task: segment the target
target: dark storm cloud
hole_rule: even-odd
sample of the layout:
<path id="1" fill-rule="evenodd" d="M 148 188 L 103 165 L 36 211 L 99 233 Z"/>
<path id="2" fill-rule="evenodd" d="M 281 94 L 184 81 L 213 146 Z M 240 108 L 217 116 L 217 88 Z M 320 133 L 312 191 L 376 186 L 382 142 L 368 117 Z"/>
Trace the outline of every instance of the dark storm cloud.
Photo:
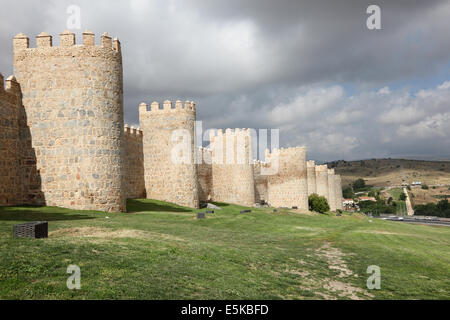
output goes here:
<path id="1" fill-rule="evenodd" d="M 204 0 L 176 1 L 59 1 L 18 1 L 3 4 L 0 14 L 0 70 L 4 75 L 12 73 L 11 61 L 12 37 L 20 31 L 32 38 L 42 31 L 57 35 L 66 28 L 67 6 L 75 3 L 81 7 L 82 30 L 76 30 L 78 43 L 85 28 L 91 29 L 98 37 L 105 31 L 122 39 L 124 67 L 125 120 L 130 124 L 138 124 L 137 105 L 142 101 L 150 103 L 154 100 L 196 100 L 198 118 L 204 121 L 203 128 L 228 127 L 280 128 L 281 143 L 286 146 L 306 143 L 310 157 L 322 160 L 391 156 L 400 157 L 442 158 L 450 156 L 450 143 L 448 137 L 448 82 L 427 85 L 421 95 L 395 85 L 421 79 L 431 79 L 439 73 L 450 80 L 450 43 L 448 21 L 450 6 L 449 1 L 288 1 L 250 0 L 208 1 Z M 382 30 L 371 31 L 366 28 L 366 9 L 369 4 L 380 4 L 382 16 Z"/>

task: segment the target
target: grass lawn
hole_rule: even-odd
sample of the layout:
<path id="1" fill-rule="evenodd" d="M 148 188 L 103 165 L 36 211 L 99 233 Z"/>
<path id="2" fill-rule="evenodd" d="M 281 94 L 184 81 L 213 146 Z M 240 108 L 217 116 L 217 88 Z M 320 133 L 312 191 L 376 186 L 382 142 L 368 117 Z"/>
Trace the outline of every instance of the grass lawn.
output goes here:
<path id="1" fill-rule="evenodd" d="M 205 220 L 196 220 L 195 210 L 153 200 L 129 200 L 129 213 L 109 213 L 70 210 L 52 207 L 0 207 L 0 299 L 357 299 L 450 299 L 450 228 L 414 225 L 367 218 L 360 216 L 309 215 L 284 211 L 274 213 L 269 209 L 252 209 L 252 213 L 240 214 L 241 206 L 218 204 L 224 209 L 208 215 Z M 13 224 L 37 220 L 49 221 L 49 239 L 12 239 Z M 70 290 L 66 288 L 67 268 L 71 263 L 81 267 L 81 290 Z M 366 286 L 366 270 L 371 264 L 381 267 L 381 290 L 368 290 Z"/>
<path id="2" fill-rule="evenodd" d="M 393 197 L 394 201 L 396 201 L 400 200 L 400 195 L 403 194 L 403 189 L 401 188 L 393 188 L 389 190 L 388 193 Z"/>

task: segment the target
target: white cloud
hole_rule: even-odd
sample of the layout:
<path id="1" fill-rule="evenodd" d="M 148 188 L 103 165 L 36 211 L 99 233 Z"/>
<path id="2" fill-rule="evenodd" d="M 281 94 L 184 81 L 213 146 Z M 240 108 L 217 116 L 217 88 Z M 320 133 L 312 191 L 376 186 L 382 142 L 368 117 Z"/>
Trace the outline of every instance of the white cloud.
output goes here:
<path id="1" fill-rule="evenodd" d="M 390 94 L 390 90 L 389 87 L 386 86 L 382 88 L 378 91 L 378 94 Z"/>

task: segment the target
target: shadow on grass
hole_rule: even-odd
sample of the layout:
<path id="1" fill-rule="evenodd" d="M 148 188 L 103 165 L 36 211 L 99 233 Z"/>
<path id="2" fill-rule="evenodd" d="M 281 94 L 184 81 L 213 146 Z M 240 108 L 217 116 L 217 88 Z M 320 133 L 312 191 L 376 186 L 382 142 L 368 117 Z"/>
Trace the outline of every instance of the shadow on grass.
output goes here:
<path id="1" fill-rule="evenodd" d="M 189 208 L 180 206 L 171 203 L 156 201 L 158 200 L 140 199 L 127 199 L 127 213 L 148 212 L 191 212 L 194 210 Z"/>
<path id="2" fill-rule="evenodd" d="M 225 207 L 230 206 L 230 204 L 221 202 L 212 202 L 213 204 L 219 207 Z"/>
<path id="3" fill-rule="evenodd" d="M 0 221 L 53 221 L 72 220 L 76 220 L 95 219 L 95 217 L 78 213 L 71 211 L 70 212 L 66 209 L 62 209 L 53 207 L 44 207 L 24 206 L 19 207 L 0 207 Z"/>

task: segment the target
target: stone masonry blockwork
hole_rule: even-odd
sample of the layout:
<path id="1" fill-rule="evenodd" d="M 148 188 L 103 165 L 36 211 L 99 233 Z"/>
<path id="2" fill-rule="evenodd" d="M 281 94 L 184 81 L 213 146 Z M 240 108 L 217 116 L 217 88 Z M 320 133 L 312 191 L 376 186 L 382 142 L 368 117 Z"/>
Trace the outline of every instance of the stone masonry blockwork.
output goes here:
<path id="1" fill-rule="evenodd" d="M 19 33 L 13 40 L 15 75 L 5 80 L 0 73 L 0 205 L 13 205 L 28 204 L 57 206 L 75 209 L 113 212 L 126 210 L 126 199 L 145 197 L 197 208 L 200 202 L 217 201 L 251 206 L 256 202 L 264 201 L 275 207 L 295 207 L 308 210 L 308 194 L 317 193 L 326 197 L 332 210 L 342 208 L 341 178 L 325 165 L 315 165 L 314 161 L 306 161 L 306 148 L 300 147 L 266 151 L 266 162 L 254 160 L 252 152 L 252 129 L 227 129 L 210 135 L 210 148 L 196 147 L 195 134 L 196 108 L 193 101 L 154 103 L 149 107 L 143 102 L 139 107 L 140 130 L 123 124 L 123 79 L 121 43 L 106 33 L 102 35 L 97 46 L 94 33 L 87 30 L 82 35 L 81 44 L 76 45 L 76 36 L 68 30 L 60 34 L 59 46 L 54 45 L 53 37 L 44 32 L 36 37 L 36 48 L 30 48 L 28 36 Z"/>
<path id="2" fill-rule="evenodd" d="M 308 208 L 308 194 L 307 175 L 306 152 L 306 147 L 297 147 L 295 148 L 290 148 L 275 150 L 269 155 L 267 162 L 274 162 L 278 157 L 278 171 L 276 174 L 268 176 L 268 202 L 271 206 L 280 207 L 296 207 L 307 210 Z"/>
<path id="3" fill-rule="evenodd" d="M 199 207 L 197 166 L 194 161 L 194 128 L 196 116 L 195 104 L 187 100 L 184 105 L 178 100 L 174 105 L 169 101 L 165 101 L 162 107 L 157 102 L 151 103 L 151 109 L 144 103 L 140 104 L 139 111 L 140 126 L 144 132 L 143 141 L 145 183 L 147 198 L 161 200 L 195 208 Z"/>
<path id="4" fill-rule="evenodd" d="M 122 59 L 119 41 L 115 40 L 115 48 L 106 46 L 97 46 L 93 43 L 94 35 L 89 32 L 83 33 L 84 45 L 75 45 L 69 41 L 75 37 L 66 31 L 61 37 L 62 46 L 52 46 L 52 36 L 42 33 L 37 37 L 37 48 L 28 48 L 29 39 L 21 33 L 14 38 L 14 71 L 22 90 L 26 121 L 29 133 L 24 142 L 34 148 L 36 159 L 36 171 L 32 171 L 26 182 L 33 185 L 23 187 L 34 189 L 36 180 L 41 182 L 41 195 L 33 194 L 29 196 L 36 203 L 69 208 L 109 211 L 125 211 L 126 200 L 123 183 L 123 88 Z M 110 37 L 104 34 L 103 39 Z M 24 155 L 25 159 L 31 155 Z"/>

